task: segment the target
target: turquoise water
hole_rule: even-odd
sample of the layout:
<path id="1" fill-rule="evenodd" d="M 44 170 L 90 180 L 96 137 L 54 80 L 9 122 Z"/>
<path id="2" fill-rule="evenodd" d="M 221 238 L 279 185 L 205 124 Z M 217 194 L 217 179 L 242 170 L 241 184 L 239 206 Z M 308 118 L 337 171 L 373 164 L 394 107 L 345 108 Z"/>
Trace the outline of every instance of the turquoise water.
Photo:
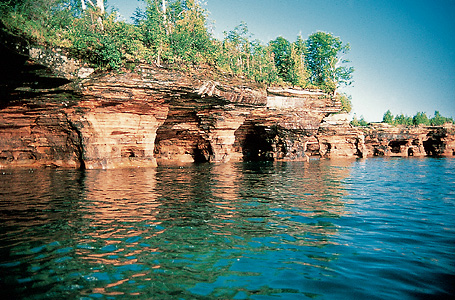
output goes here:
<path id="1" fill-rule="evenodd" d="M 159 167 L 155 169 L 101 170 L 0 170 L 0 284 L 3 299 L 367 299 L 450 299 L 455 292 L 455 159 L 385 159 L 379 158 L 364 160 L 313 160 L 309 162 L 279 162 L 188 165 L 183 167 Z"/>

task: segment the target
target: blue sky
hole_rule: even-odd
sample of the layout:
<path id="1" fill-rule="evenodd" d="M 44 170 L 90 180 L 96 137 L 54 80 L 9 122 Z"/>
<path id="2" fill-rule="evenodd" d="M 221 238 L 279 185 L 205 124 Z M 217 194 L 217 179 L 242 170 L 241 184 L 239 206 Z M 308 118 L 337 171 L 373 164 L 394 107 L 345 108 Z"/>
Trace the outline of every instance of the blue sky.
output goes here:
<path id="1" fill-rule="evenodd" d="M 352 96 L 353 112 L 369 121 L 381 121 L 384 113 L 389 108 L 393 114 L 406 114 L 411 116 L 420 111 L 426 112 L 429 116 L 433 115 L 435 110 L 439 110 L 444 116 L 455 117 L 455 0 L 343 0 L 203 0 L 204 6 L 210 13 L 209 17 L 214 23 L 213 35 L 222 40 L 224 31 L 230 31 L 242 21 L 246 22 L 253 38 L 261 40 L 264 44 L 281 35 L 293 43 L 300 33 L 304 39 L 316 31 L 329 32 L 351 45 L 351 50 L 347 57 L 355 69 L 353 85 L 343 90 Z M 127 0 L 108 0 L 109 7 L 116 7 L 127 19 L 136 8 L 144 2 Z"/>

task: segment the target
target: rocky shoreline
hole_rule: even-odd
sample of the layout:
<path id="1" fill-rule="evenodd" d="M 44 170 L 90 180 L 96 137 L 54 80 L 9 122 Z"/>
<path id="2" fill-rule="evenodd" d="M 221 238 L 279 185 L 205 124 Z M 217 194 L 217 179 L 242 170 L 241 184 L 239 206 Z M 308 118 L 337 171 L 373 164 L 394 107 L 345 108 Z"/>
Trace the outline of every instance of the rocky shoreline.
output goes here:
<path id="1" fill-rule="evenodd" d="M 163 164 L 176 164 L 196 162 L 218 162 L 256 160 L 308 160 L 311 156 L 320 158 L 390 156 L 455 156 L 455 127 L 448 125 L 444 127 L 392 127 L 385 124 L 376 124 L 363 128 L 350 126 L 348 115 L 340 114 L 341 103 L 336 99 L 319 91 L 309 91 L 280 88 L 265 88 L 251 82 L 204 70 L 198 73 L 186 73 L 143 64 L 130 71 L 96 74 L 88 67 L 66 58 L 59 50 L 47 51 L 34 49 L 22 53 L 2 47 L 3 70 L 10 70 L 1 75 L 0 132 L 0 168 L 49 166 L 72 168 L 105 169 L 128 167 L 148 167 Z"/>

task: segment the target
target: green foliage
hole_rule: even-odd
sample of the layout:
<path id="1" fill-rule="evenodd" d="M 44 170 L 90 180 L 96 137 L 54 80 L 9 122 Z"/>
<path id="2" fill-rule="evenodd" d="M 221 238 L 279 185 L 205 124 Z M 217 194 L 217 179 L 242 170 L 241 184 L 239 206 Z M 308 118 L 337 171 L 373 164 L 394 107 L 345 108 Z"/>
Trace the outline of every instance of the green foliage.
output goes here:
<path id="1" fill-rule="evenodd" d="M 70 43 L 69 51 L 75 56 L 86 60 L 96 67 L 103 69 L 118 69 L 124 65 L 126 61 L 133 61 L 138 57 L 145 56 L 146 50 L 141 41 L 141 33 L 137 27 L 120 21 L 116 21 L 117 17 L 116 13 L 112 13 L 103 20 L 103 24 L 104 30 L 100 30 L 89 14 L 85 14 L 80 18 L 73 19 L 73 24 L 66 33 L 67 39 Z"/>
<path id="2" fill-rule="evenodd" d="M 353 126 L 358 127 L 365 127 L 369 125 L 369 123 L 365 120 L 363 116 L 360 117 L 360 120 L 358 120 L 356 115 L 354 114 L 353 120 L 349 123 Z"/>
<path id="3" fill-rule="evenodd" d="M 182 11 L 178 16 L 174 24 L 174 27 L 170 36 L 171 47 L 173 56 L 184 62 L 189 62 L 196 64 L 203 62 L 212 62 L 216 59 L 214 58 L 215 50 L 209 34 L 205 25 L 206 20 L 205 11 L 202 9 L 192 1 L 186 1 L 187 8 Z"/>
<path id="4" fill-rule="evenodd" d="M 255 81 L 269 85 L 279 82 L 278 72 L 274 63 L 272 54 L 269 48 L 263 45 L 257 40 L 252 42 L 251 43 L 251 66 L 249 74 Z"/>
<path id="5" fill-rule="evenodd" d="M 17 1 L 12 0 L 0 3 L 0 12 L 1 20 L 10 31 L 25 38 L 33 43 L 44 45 L 53 45 L 54 42 L 59 42 L 59 37 L 58 35 L 62 25 L 64 26 L 69 24 L 61 21 L 70 19 L 76 13 L 77 9 L 68 5 L 68 1 L 58 0 L 21 0 Z"/>
<path id="6" fill-rule="evenodd" d="M 440 111 L 435 111 L 434 117 L 430 119 L 430 125 L 435 126 L 441 126 L 445 124 L 446 123 L 455 123 L 454 119 L 452 118 L 443 117 L 439 112 Z"/>
<path id="7" fill-rule="evenodd" d="M 352 96 L 345 94 L 341 94 L 339 95 L 339 99 L 341 102 L 341 111 L 343 112 L 350 113 L 352 110 L 352 104 L 351 99 L 352 101 Z"/>
<path id="8" fill-rule="evenodd" d="M 386 110 L 388 111 L 384 114 L 383 119 L 382 123 L 383 122 L 384 123 L 393 124 L 394 121 L 394 117 L 390 110 Z"/>
<path id="9" fill-rule="evenodd" d="M 306 61 L 309 71 L 309 79 L 312 84 L 320 87 L 327 92 L 333 93 L 338 86 L 343 85 L 350 85 L 352 82 L 352 74 L 354 70 L 352 67 L 342 66 L 350 61 L 342 60 L 342 55 L 347 53 L 350 48 L 349 44 L 343 44 L 341 40 L 331 34 L 323 32 L 318 32 L 311 35 L 306 42 Z"/>
<path id="10" fill-rule="evenodd" d="M 224 32 L 225 36 L 222 45 L 222 50 L 218 59 L 220 66 L 227 71 L 237 75 L 249 75 L 252 70 L 250 65 L 252 53 L 252 47 L 249 39 L 251 35 L 248 30 L 246 23 L 242 22 L 232 30 L 228 32 Z M 259 50 L 256 46 L 255 50 Z"/>
<path id="11" fill-rule="evenodd" d="M 292 43 L 291 47 L 291 51 L 290 60 L 291 66 L 288 77 L 289 82 L 295 86 L 299 86 L 305 88 L 310 86 L 308 79 L 309 77 L 309 73 L 305 61 L 303 52 L 300 51 L 299 47 Z"/>
<path id="12" fill-rule="evenodd" d="M 351 78 L 352 68 L 340 67 L 345 61 L 341 60 L 340 54 L 346 53 L 349 47 L 330 34 L 319 32 L 310 36 L 306 41 L 299 35 L 294 43 L 280 37 L 265 45 L 256 40 L 251 41 L 252 35 L 244 22 L 225 34 L 224 41 L 216 41 L 209 32 L 207 24 L 207 13 L 196 0 L 167 0 L 164 10 L 162 0 L 145 0 L 145 10 L 136 10 L 133 25 L 118 20 L 116 12 L 104 13 L 90 6 L 83 12 L 80 0 L 4 0 L 0 5 L 0 12 L 2 21 L 10 31 L 22 36 L 33 43 L 47 47 L 57 47 L 64 48 L 73 56 L 86 61 L 98 69 L 118 69 L 130 62 L 154 62 L 158 65 L 169 65 L 189 67 L 207 64 L 214 66 L 234 75 L 243 76 L 268 85 L 289 85 L 307 88 L 320 88 L 332 93 L 340 84 L 347 83 Z M 343 98 L 343 111 L 351 111 L 350 99 Z"/>
<path id="13" fill-rule="evenodd" d="M 406 116 L 402 114 L 395 116 L 394 124 L 399 125 L 404 125 L 408 126 L 413 125 L 413 121 L 412 117 Z"/>
<path id="14" fill-rule="evenodd" d="M 438 112 L 440 111 L 435 111 L 434 117 L 430 119 L 427 116 L 425 112 L 417 112 L 415 116 L 412 117 L 406 116 L 402 114 L 395 116 L 388 110 L 384 115 L 383 119 L 383 123 L 387 123 L 393 125 L 417 126 L 421 125 L 430 126 L 428 125 L 437 126 L 441 126 L 447 123 L 455 123 L 453 118 L 444 117 Z"/>
<path id="15" fill-rule="evenodd" d="M 417 126 L 422 124 L 423 125 L 430 125 L 430 121 L 426 115 L 426 113 L 424 112 L 418 112 L 413 118 L 413 125 L 417 125 Z"/>
<path id="16" fill-rule="evenodd" d="M 221 45 L 220 51 L 217 57 L 217 65 L 226 71 L 233 74 L 244 76 L 255 80 L 255 81 L 269 85 L 278 83 L 281 81 L 278 75 L 277 69 L 273 59 L 273 55 L 270 48 L 261 44 L 259 40 L 250 41 L 252 35 L 249 31 L 246 23 L 242 22 L 231 31 L 225 33 L 225 37 Z"/>
<path id="17" fill-rule="evenodd" d="M 203 63 L 214 63 L 218 50 L 208 31 L 206 26 L 207 18 L 207 12 L 193 0 L 182 1 L 176 0 L 167 2 L 168 6 L 165 13 L 163 13 L 161 0 L 146 0 L 147 5 L 145 11 L 136 11 L 135 16 L 135 24 L 139 27 L 143 37 L 142 40 L 145 46 L 151 50 L 151 54 L 156 63 L 160 65 L 164 62 L 171 64 L 185 65 L 189 63 L 196 65 Z"/>
<path id="18" fill-rule="evenodd" d="M 160 66 L 162 57 L 167 55 L 168 51 L 167 47 L 169 43 L 167 33 L 166 35 L 165 20 L 163 13 L 160 10 L 160 5 L 158 0 L 148 0 L 145 12 L 137 11 L 136 18 L 136 23 L 138 26 L 142 35 L 142 41 L 147 48 L 150 49 L 152 55 L 159 66 Z"/>
<path id="19" fill-rule="evenodd" d="M 10 7 L 9 11 L 2 9 L 2 19 L 10 30 L 26 38 L 36 44 L 51 47 L 59 47 L 67 49 L 69 53 L 90 63 L 94 66 L 101 69 L 118 69 L 127 61 L 143 55 L 146 51 L 141 41 L 141 36 L 137 27 L 117 20 L 117 16 L 115 12 L 108 15 L 103 15 L 103 27 L 98 22 L 99 13 L 93 9 L 87 9 L 84 13 L 80 8 L 80 1 L 70 0 L 58 0 L 42 1 L 22 0 L 20 5 Z"/>
<path id="20" fill-rule="evenodd" d="M 280 36 L 274 40 L 269 43 L 272 51 L 275 63 L 276 69 L 277 67 L 278 74 L 283 80 L 287 81 L 289 72 L 291 68 L 290 56 L 291 54 L 291 43 L 284 38 Z"/>
<path id="21" fill-rule="evenodd" d="M 305 64 L 304 51 L 304 44 L 300 36 L 295 43 L 291 43 L 281 36 L 269 43 L 272 52 L 279 77 L 284 81 L 288 82 L 294 86 L 307 87 L 308 83 L 308 71 Z"/>

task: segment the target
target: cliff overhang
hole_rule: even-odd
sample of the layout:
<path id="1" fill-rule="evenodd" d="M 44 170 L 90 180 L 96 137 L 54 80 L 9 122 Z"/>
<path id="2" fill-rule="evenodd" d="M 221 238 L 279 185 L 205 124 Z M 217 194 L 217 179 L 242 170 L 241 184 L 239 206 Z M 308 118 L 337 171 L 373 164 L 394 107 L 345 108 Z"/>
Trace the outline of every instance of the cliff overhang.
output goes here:
<path id="1" fill-rule="evenodd" d="M 191 72 L 184 72 L 142 64 L 131 70 L 98 74 L 79 62 L 67 58 L 62 50 L 40 50 L 4 44 L 1 49 L 3 69 L 9 72 L 2 74 L 0 116 L 0 168 L 21 166 L 28 167 L 46 166 L 95 169 L 100 168 L 145 167 L 167 164 L 201 162 L 220 162 L 250 160 L 307 160 L 312 157 L 427 156 L 454 156 L 454 127 L 441 127 L 395 128 L 379 125 L 368 128 L 355 128 L 349 125 L 348 116 L 340 114 L 341 104 L 337 99 L 318 90 L 310 91 L 276 87 L 268 88 L 246 80 L 229 76 L 209 68 Z"/>

